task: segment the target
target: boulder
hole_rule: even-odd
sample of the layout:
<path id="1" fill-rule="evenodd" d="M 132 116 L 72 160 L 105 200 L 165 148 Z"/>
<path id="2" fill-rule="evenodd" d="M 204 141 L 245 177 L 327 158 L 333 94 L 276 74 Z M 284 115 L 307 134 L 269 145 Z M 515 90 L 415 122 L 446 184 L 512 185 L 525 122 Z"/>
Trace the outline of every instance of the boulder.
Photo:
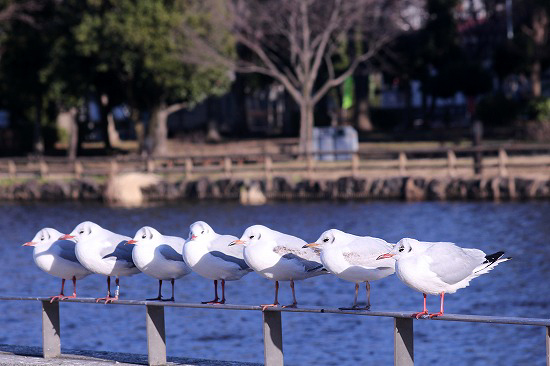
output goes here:
<path id="1" fill-rule="evenodd" d="M 142 189 L 143 188 L 153 185 L 157 185 L 160 181 L 160 179 L 157 175 L 144 173 L 136 173 L 134 172 L 115 175 L 109 178 L 105 192 L 105 201 L 111 204 L 133 207 L 142 205 L 145 201 Z"/>

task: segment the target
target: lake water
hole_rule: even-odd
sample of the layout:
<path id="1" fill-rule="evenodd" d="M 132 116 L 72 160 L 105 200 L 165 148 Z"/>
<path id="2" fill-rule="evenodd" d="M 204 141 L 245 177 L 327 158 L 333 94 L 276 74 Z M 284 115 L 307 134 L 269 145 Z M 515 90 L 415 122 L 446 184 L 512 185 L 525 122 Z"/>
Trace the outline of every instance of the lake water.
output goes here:
<path id="1" fill-rule="evenodd" d="M 218 232 L 239 236 L 251 224 L 262 224 L 313 241 L 327 228 L 336 228 L 356 234 L 376 236 L 394 242 L 405 236 L 434 241 L 452 241 L 462 246 L 479 248 L 488 253 L 503 250 L 515 259 L 498 266 L 495 270 L 472 281 L 471 286 L 446 297 L 445 310 L 450 313 L 529 317 L 550 317 L 550 289 L 548 285 L 550 269 L 550 203 L 411 203 L 377 202 L 371 203 L 297 202 L 293 203 L 274 203 L 259 207 L 245 207 L 232 203 L 192 203 L 134 209 L 110 208 L 99 204 L 81 203 L 1 204 L 0 215 L 0 291 L 1 295 L 46 296 L 58 294 L 61 281 L 40 271 L 32 260 L 32 249 L 19 246 L 31 239 L 40 228 L 49 226 L 68 233 L 81 221 L 91 220 L 113 231 L 132 236 L 141 226 L 150 225 L 167 234 L 187 237 L 189 224 L 197 220 L 206 220 Z M 283 313 L 284 362 L 289 365 L 354 365 L 361 363 L 388 365 L 393 363 L 393 319 L 385 318 L 322 314 L 295 314 Z M 432 321 L 415 321 L 415 361 L 420 365 L 545 365 L 545 329 L 537 327 Z M 225 311 L 166 308 L 168 356 L 263 362 L 261 312 Z M 63 303 L 61 307 L 62 345 L 68 348 L 146 353 L 144 311 L 142 307 L 112 306 Z M 0 302 L 0 343 L 41 346 L 41 323 L 39 302 Z M 296 282 L 298 302 L 305 306 L 337 307 L 351 305 L 355 285 L 329 275 Z M 422 295 L 405 286 L 394 276 L 372 283 L 372 310 L 421 311 Z M 273 283 L 251 272 L 238 282 L 227 282 L 228 303 L 259 304 L 272 302 Z M 213 282 L 192 274 L 176 282 L 176 301 L 197 302 L 213 298 Z M 125 299 L 142 299 L 156 296 L 158 281 L 142 274 L 121 280 L 121 296 Z M 93 274 L 78 283 L 78 295 L 84 297 L 103 297 L 106 290 L 105 277 Z M 288 284 L 283 282 L 280 294 L 281 303 L 290 303 L 291 296 Z M 438 310 L 438 298 L 430 295 L 427 308 Z"/>

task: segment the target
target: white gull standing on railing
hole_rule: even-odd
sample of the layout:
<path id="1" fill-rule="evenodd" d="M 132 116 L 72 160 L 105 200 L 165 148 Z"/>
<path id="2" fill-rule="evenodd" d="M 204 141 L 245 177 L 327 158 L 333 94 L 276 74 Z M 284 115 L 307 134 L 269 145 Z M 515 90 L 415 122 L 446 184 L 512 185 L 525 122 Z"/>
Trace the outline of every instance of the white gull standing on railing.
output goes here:
<path id="1" fill-rule="evenodd" d="M 386 253 L 392 249 L 392 245 L 381 239 L 367 236 L 363 237 L 351 234 L 335 229 L 331 229 L 324 232 L 316 242 L 308 244 L 304 247 L 319 247 L 321 250 L 321 261 L 325 268 L 331 273 L 342 279 L 355 283 L 355 295 L 353 304 L 351 308 L 340 308 L 343 309 L 362 309 L 357 303 L 359 287 L 359 283 L 365 282 L 366 286 L 367 300 L 365 308 L 366 310 L 370 309 L 370 281 L 378 280 L 387 277 L 395 272 L 395 261 L 391 259 L 377 260 L 380 255 Z"/>
<path id="2" fill-rule="evenodd" d="M 311 248 L 302 248 L 307 242 L 297 237 L 279 232 L 262 225 L 255 225 L 247 228 L 239 240 L 233 241 L 230 245 L 245 244 L 244 255 L 244 260 L 254 271 L 264 277 L 275 281 L 275 299 L 273 304 L 263 305 L 263 310 L 269 307 L 278 305 L 278 297 L 279 281 L 290 281 L 294 303 L 285 307 L 296 307 L 297 303 L 294 286 L 294 281 L 328 273 L 320 261 L 319 253 Z"/>
<path id="3" fill-rule="evenodd" d="M 70 234 L 64 235 L 59 239 L 76 241 L 75 252 L 80 263 L 90 271 L 107 276 L 107 283 L 108 289 L 106 297 L 96 299 L 97 302 L 102 301 L 108 303 L 118 299 L 119 295 L 119 276 L 130 276 L 141 272 L 135 265 L 132 259 L 132 250 L 135 245 L 124 245 L 132 238 L 117 234 L 103 228 L 97 224 L 89 221 L 80 223 Z M 115 296 L 111 296 L 110 285 L 110 276 L 116 276 L 116 287 Z"/>
<path id="4" fill-rule="evenodd" d="M 42 228 L 34 237 L 31 241 L 23 244 L 23 246 L 33 246 L 33 257 L 34 261 L 39 268 L 45 272 L 56 277 L 60 277 L 62 281 L 60 294 L 56 296 L 52 296 L 50 302 L 76 297 L 76 281 L 81 279 L 92 273 L 92 272 L 82 266 L 78 260 L 75 253 L 75 243 L 68 240 L 59 240 L 62 233 L 52 228 Z M 64 286 L 66 278 L 72 280 L 73 284 L 73 294 L 70 296 L 64 296 Z"/>
<path id="5" fill-rule="evenodd" d="M 239 238 L 231 235 L 223 235 L 217 234 L 205 221 L 197 221 L 190 226 L 189 237 L 183 248 L 183 257 L 191 269 L 203 277 L 214 280 L 215 298 L 211 301 L 207 301 L 202 303 L 217 304 L 224 304 L 226 300 L 225 295 L 225 281 L 237 281 L 252 270 L 243 259 L 243 246 L 229 246 L 228 244 Z M 221 301 L 218 296 L 217 285 L 219 280 L 221 280 L 222 294 Z"/>
<path id="6" fill-rule="evenodd" d="M 159 280 L 158 297 L 146 300 L 162 300 L 162 280 L 170 280 L 172 287 L 172 294 L 171 298 L 164 301 L 175 301 L 174 290 L 175 280 L 189 274 L 191 270 L 184 261 L 182 255 L 183 246 L 185 242 L 184 238 L 163 235 L 155 229 L 149 226 L 145 226 L 138 230 L 133 239 L 128 241 L 126 245 L 135 244 L 132 252 L 132 256 L 134 263 L 140 271 L 148 275 Z"/>
<path id="7" fill-rule="evenodd" d="M 424 306 L 422 312 L 411 314 L 418 319 L 425 314 L 430 317 L 436 317 L 444 314 L 444 297 L 445 293 L 451 294 L 462 288 L 467 287 L 472 279 L 488 272 L 501 262 L 507 261 L 512 258 L 502 258 L 504 252 L 500 251 L 487 256 L 483 251 L 476 249 L 461 248 L 450 242 L 426 242 L 408 238 L 402 238 L 390 252 L 379 256 L 378 259 L 391 258 L 396 259 L 396 273 L 400 280 L 413 289 L 423 293 L 424 299 Z M 426 305 L 426 294 L 440 295 L 440 312 L 429 314 Z"/>

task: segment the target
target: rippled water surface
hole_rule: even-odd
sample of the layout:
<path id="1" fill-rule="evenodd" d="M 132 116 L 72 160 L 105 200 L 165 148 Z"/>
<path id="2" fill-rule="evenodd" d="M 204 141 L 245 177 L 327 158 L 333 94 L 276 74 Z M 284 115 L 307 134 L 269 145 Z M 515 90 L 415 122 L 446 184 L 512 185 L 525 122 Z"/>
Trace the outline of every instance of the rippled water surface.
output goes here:
<path id="1" fill-rule="evenodd" d="M 479 248 L 488 253 L 504 250 L 515 259 L 499 266 L 492 272 L 472 281 L 471 286 L 446 297 L 446 313 L 534 317 L 550 317 L 550 288 L 548 284 L 550 269 L 550 203 L 368 203 L 298 202 L 294 203 L 275 203 L 259 207 L 245 207 L 232 203 L 202 203 L 132 209 L 111 208 L 96 204 L 1 204 L 0 237 L 0 290 L 3 295 L 47 296 L 59 293 L 60 280 L 39 271 L 32 259 L 32 249 L 19 246 L 24 242 L 29 241 L 40 228 L 49 226 L 68 233 L 81 221 L 91 220 L 113 231 L 132 236 L 141 226 L 150 225 L 167 234 L 186 236 L 191 222 L 201 219 L 210 223 L 217 232 L 239 236 L 247 226 L 259 223 L 313 241 L 326 229 L 335 227 L 351 233 L 381 237 L 391 242 L 407 237 L 438 241 L 452 241 L 462 246 Z M 283 313 L 285 363 L 291 365 L 354 365 L 361 363 L 388 365 L 393 362 L 393 319 L 327 314 L 295 314 Z M 415 326 L 415 361 L 421 365 L 545 365 L 545 329 L 535 327 L 432 321 L 416 321 Z M 263 362 L 261 312 L 166 308 L 168 354 L 173 356 Z M 139 307 L 65 303 L 61 305 L 62 345 L 68 348 L 146 353 L 144 309 Z M 40 304 L 32 302 L 0 302 L 0 343 L 41 346 Z M 298 302 L 304 306 L 338 307 L 352 304 L 354 285 L 329 275 L 297 282 Z M 420 311 L 423 296 L 404 285 L 394 276 L 372 283 L 372 310 Z M 273 283 L 252 273 L 237 282 L 228 282 L 227 289 L 228 303 L 249 304 L 270 303 L 273 298 Z M 212 282 L 193 274 L 176 282 L 176 300 L 184 302 L 198 302 L 213 298 Z M 120 280 L 123 299 L 142 299 L 156 296 L 157 281 L 142 274 Z M 92 275 L 79 282 L 78 294 L 83 297 L 105 296 L 105 277 Z M 288 285 L 283 283 L 280 298 L 284 304 L 292 299 Z M 435 311 L 438 307 L 438 298 L 430 296 L 427 306 Z"/>

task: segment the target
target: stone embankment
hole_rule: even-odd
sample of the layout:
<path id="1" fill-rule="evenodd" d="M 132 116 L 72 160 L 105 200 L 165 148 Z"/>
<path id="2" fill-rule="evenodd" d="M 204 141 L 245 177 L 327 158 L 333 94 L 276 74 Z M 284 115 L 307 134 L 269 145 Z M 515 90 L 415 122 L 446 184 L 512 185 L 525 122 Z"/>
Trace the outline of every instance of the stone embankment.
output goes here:
<path id="1" fill-rule="evenodd" d="M 205 178 L 196 180 L 165 181 L 156 177 L 147 177 L 143 179 L 135 177 L 128 189 L 141 191 L 138 199 L 132 194 L 129 203 L 123 194 L 117 196 L 116 192 L 124 191 L 116 177 L 105 183 L 89 180 L 55 181 L 41 181 L 33 180 L 0 186 L 0 201 L 49 201 L 92 200 L 134 205 L 146 202 L 184 200 L 192 199 L 205 200 L 239 200 L 244 204 L 262 204 L 267 200 L 312 199 L 334 199 L 405 200 L 409 201 L 428 200 L 538 200 L 550 198 L 550 179 L 537 179 L 514 177 L 472 178 L 433 178 L 411 177 L 365 178 L 346 177 L 335 180 L 305 180 L 293 182 L 281 177 L 275 177 L 271 181 L 259 180 L 248 181 L 236 179 L 209 180 Z M 127 176 L 120 179 L 128 181 Z"/>

